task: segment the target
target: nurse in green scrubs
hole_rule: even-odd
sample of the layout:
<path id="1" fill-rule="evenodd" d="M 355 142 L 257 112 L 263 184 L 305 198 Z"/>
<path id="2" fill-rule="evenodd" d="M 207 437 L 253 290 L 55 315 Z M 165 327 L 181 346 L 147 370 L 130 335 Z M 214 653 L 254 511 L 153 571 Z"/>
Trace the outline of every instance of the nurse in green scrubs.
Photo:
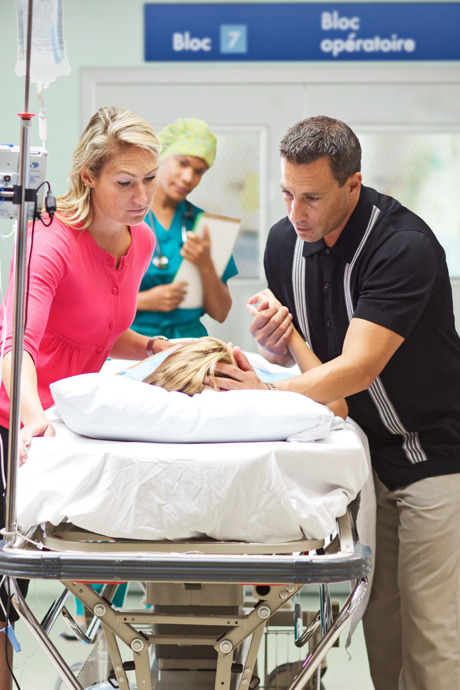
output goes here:
<path id="1" fill-rule="evenodd" d="M 155 252 L 151 263 L 141 283 L 137 305 L 137 312 L 132 328 L 141 333 L 152 337 L 160 333 L 168 338 L 199 337 L 208 334 L 200 319 L 206 313 L 212 318 L 221 323 L 226 319 L 232 304 L 227 281 L 238 273 L 232 256 L 221 278 L 217 273 L 211 258 L 209 238 L 206 233 L 202 239 L 190 232 L 197 216 L 203 210 L 188 201 L 187 197 L 198 185 L 206 172 L 213 164 L 216 154 L 216 137 L 204 121 L 193 118 L 177 120 L 163 129 L 159 134 L 162 148 L 158 178 L 158 187 L 150 210 L 145 220 L 152 229 L 156 240 Z M 204 300 L 203 308 L 196 309 L 180 308 L 188 287 L 186 283 L 174 280 L 176 273 L 183 258 L 190 260 L 199 270 L 203 286 Z"/>

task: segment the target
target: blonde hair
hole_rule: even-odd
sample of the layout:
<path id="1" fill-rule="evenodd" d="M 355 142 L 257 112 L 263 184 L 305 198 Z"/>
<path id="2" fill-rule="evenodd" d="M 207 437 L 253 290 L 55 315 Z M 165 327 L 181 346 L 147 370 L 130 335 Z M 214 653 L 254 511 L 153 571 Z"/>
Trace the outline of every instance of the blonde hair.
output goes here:
<path id="1" fill-rule="evenodd" d="M 82 229 L 88 228 L 92 221 L 92 212 L 90 196 L 90 189 L 86 187 L 81 177 L 81 172 L 86 168 L 94 177 L 98 177 L 110 158 L 124 148 L 137 147 L 151 153 L 155 158 L 159 157 L 161 147 L 160 142 L 154 129 L 149 123 L 126 109 L 109 106 L 100 108 L 90 120 L 72 156 L 73 163 L 68 182 L 68 191 L 57 199 L 57 215 L 69 225 L 74 226 L 81 225 Z"/>
<path id="2" fill-rule="evenodd" d="M 212 380 L 212 386 L 215 390 L 219 390 L 215 380 L 215 367 L 217 363 L 221 362 L 238 366 L 230 346 L 216 338 L 205 336 L 194 341 L 183 343 L 162 362 L 153 373 L 144 379 L 145 383 L 162 387 L 169 391 L 179 391 L 191 396 L 210 386 L 204 384 L 205 377 L 209 376 Z"/>

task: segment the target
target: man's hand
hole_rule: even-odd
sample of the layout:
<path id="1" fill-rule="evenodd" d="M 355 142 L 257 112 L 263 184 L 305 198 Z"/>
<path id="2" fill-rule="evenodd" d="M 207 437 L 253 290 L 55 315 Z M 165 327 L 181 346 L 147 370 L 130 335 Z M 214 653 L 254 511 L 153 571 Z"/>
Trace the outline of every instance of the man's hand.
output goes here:
<path id="1" fill-rule="evenodd" d="M 288 364 L 292 359 L 288 350 L 288 344 L 293 332 L 292 316 L 287 308 L 280 303 L 269 290 L 264 290 L 249 298 L 247 305 L 247 309 L 254 318 L 249 330 L 259 346 L 277 358 L 277 363 Z M 269 361 L 276 361 L 271 357 Z"/>
<path id="2" fill-rule="evenodd" d="M 248 389 L 260 389 L 264 390 L 268 388 L 267 384 L 261 381 L 250 364 L 247 358 L 239 347 L 233 347 L 233 353 L 237 362 L 237 366 L 223 363 L 217 363 L 215 368 L 216 376 L 215 380 L 218 387 L 221 391 Z M 212 384 L 210 377 L 206 377 L 204 383 L 208 385 Z"/>

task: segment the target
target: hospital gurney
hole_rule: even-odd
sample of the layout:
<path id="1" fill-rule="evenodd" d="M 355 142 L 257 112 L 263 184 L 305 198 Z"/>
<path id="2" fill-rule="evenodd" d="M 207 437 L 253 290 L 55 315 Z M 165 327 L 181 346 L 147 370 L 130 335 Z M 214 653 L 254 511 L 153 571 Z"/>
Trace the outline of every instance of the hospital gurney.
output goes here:
<path id="1" fill-rule="evenodd" d="M 213 537 L 183 523 L 186 539 L 166 531 L 160 539 L 127 538 L 98 531 L 98 514 L 93 513 L 86 525 L 87 505 L 78 507 L 81 495 L 72 496 L 73 484 L 63 502 L 70 516 L 58 514 L 48 480 L 55 476 L 57 462 L 66 465 L 66 447 L 75 468 L 72 452 L 80 459 L 75 478 L 92 462 L 94 495 L 102 488 L 113 485 L 113 477 L 103 481 L 113 443 L 126 462 L 138 464 L 143 449 L 151 454 L 155 448 L 156 462 L 164 466 L 173 445 L 84 440 L 55 422 L 58 429 L 57 439 L 35 439 L 32 456 L 25 467 L 31 481 L 30 494 L 39 497 L 35 502 L 21 499 L 21 481 L 19 485 L 19 518 L 23 534 L 0 552 L 0 570 L 14 579 L 21 578 L 61 580 L 67 591 L 75 594 L 95 617 L 109 651 L 113 682 L 128 689 L 128 668 L 134 668 L 137 688 L 171 688 L 175 687 L 225 689 L 259 687 L 256 659 L 263 632 L 279 615 L 288 616 L 282 609 L 307 583 L 321 586 L 321 642 L 309 651 L 304 666 L 289 686 L 292 690 L 305 687 L 325 655 L 355 613 L 365 593 L 370 566 L 370 550 L 359 543 L 353 533 L 346 506 L 360 490 L 367 476 L 367 460 L 353 427 L 339 428 L 317 443 L 190 444 L 186 457 L 189 464 L 214 452 L 221 471 L 225 457 L 239 465 L 249 462 L 255 496 L 245 484 L 239 486 L 247 493 L 247 504 L 253 497 L 255 520 L 243 541 L 229 541 L 232 521 L 238 523 L 228 496 L 219 495 L 222 509 L 229 503 L 229 532 L 222 541 L 217 530 Z M 62 610 L 70 621 L 63 597 L 40 624 L 18 591 L 16 604 L 21 616 L 55 663 L 68 687 L 80 689 L 101 678 L 76 678 L 48 637 L 49 628 Z M 275 535 L 260 530 L 271 511 L 271 497 L 276 520 L 296 504 L 302 520 L 301 494 L 293 470 L 298 466 L 302 483 L 310 474 L 310 495 L 315 520 L 297 524 L 298 534 L 286 518 L 287 532 Z M 146 603 L 153 608 L 138 611 L 116 610 L 110 603 L 117 582 L 146 582 Z M 287 502 L 269 493 L 270 485 L 263 485 L 264 496 L 259 493 L 256 479 L 263 476 L 268 456 L 277 468 L 279 481 L 287 491 Z M 350 581 L 352 594 L 333 620 L 327 584 Z M 333 514 L 331 534 L 303 536 L 310 529 L 324 529 Z M 124 522 L 131 520 L 130 511 L 135 502 L 128 496 L 126 514 L 119 505 Z M 123 662 L 119 643 L 132 654 L 131 666 Z M 87 582 L 107 582 L 105 590 L 98 594 Z M 173 448 L 173 466 L 184 449 L 182 443 Z M 27 505 L 38 511 L 35 515 L 22 508 Z M 91 624 L 86 634 L 89 639 L 96 624 Z M 135 446 L 136 454 L 120 452 Z M 204 505 L 205 522 L 211 524 Z M 44 487 L 48 492 L 48 500 L 41 492 Z M 316 513 L 326 518 L 318 523 Z M 322 466 L 326 477 L 317 471 Z M 338 478 L 330 478 L 333 469 Z M 248 603 L 248 585 L 252 592 Z M 271 491 L 279 488 L 272 482 Z"/>

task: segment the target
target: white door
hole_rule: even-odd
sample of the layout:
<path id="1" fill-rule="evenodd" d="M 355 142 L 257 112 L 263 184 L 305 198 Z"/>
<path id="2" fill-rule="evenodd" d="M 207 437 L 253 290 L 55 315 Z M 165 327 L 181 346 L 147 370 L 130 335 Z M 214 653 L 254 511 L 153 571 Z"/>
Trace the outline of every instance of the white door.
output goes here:
<path id="1" fill-rule="evenodd" d="M 207 318 L 206 324 L 210 333 L 248 349 L 255 349 L 248 331 L 250 321 L 245 306 L 248 297 L 265 286 L 262 262 L 264 246 L 269 227 L 285 214 L 279 191 L 279 142 L 289 126 L 306 116 L 324 114 L 343 119 L 356 131 L 363 145 L 363 171 L 364 183 L 391 194 L 424 217 L 441 236 L 448 252 L 452 274 L 460 276 L 460 253 L 456 250 L 460 241 L 460 209 L 454 192 L 456 180 L 460 180 L 460 68 L 440 71 L 374 67 L 323 67 L 261 69 L 162 68 L 160 75 L 158 70 L 84 70 L 82 77 L 82 122 L 86 122 L 98 107 L 109 104 L 128 108 L 147 119 L 158 129 L 179 117 L 197 117 L 206 120 L 218 136 L 218 155 L 214 166 L 191 197 L 192 201 L 209 211 L 242 218 L 242 228 L 235 253 L 240 275 L 229 282 L 234 304 L 227 320 L 222 326 Z M 453 279 L 454 290 L 460 312 L 460 282 Z"/>

